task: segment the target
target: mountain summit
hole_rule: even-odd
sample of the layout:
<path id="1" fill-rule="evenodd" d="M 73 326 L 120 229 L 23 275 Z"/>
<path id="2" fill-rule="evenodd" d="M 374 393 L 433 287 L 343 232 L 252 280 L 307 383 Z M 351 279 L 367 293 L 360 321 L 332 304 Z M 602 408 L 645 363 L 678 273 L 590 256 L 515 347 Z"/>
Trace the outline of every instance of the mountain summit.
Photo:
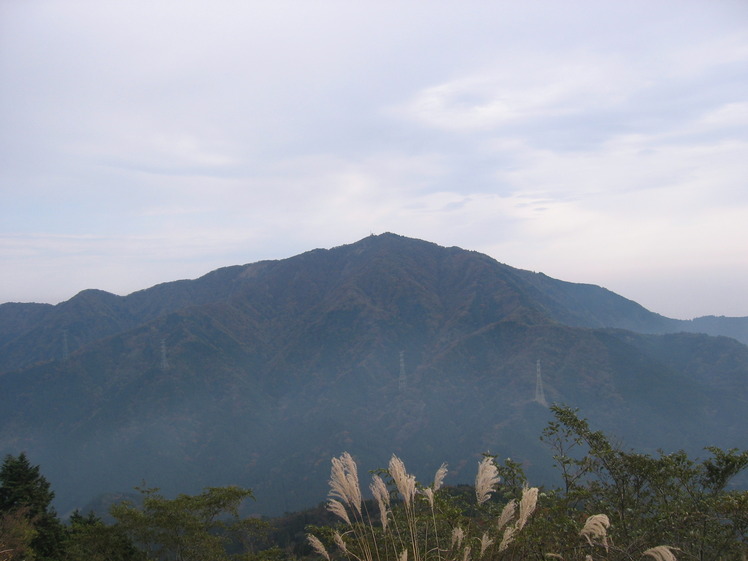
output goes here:
<path id="1" fill-rule="evenodd" d="M 0 313 L 0 453 L 24 451 L 48 473 L 63 510 L 82 505 L 99 493 L 128 490 L 143 480 L 167 493 L 196 491 L 207 485 L 240 484 L 255 489 L 258 511 L 273 514 L 323 501 L 330 457 L 348 449 L 368 468 L 382 467 L 393 452 L 429 473 L 448 460 L 457 480 L 466 460 L 488 450 L 523 461 L 537 484 L 548 476 L 551 459 L 536 438 L 550 415 L 545 405 L 554 402 L 580 407 L 582 415 L 636 447 L 700 449 L 704 445 L 746 446 L 748 347 L 734 339 L 682 332 L 696 323 L 667 319 L 601 287 L 569 283 L 510 267 L 482 254 L 384 233 L 328 250 L 317 249 L 291 258 L 220 269 L 195 280 L 166 283 L 122 297 L 99 291 L 85 291 L 58 306 L 3 304 Z M 716 317 L 712 329 L 726 329 Z"/>

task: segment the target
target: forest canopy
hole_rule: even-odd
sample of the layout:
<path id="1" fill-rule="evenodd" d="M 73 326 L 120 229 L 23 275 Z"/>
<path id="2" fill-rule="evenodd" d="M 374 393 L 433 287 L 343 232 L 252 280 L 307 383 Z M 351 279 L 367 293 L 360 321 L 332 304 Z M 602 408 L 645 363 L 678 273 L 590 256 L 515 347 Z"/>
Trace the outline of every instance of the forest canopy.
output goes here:
<path id="1" fill-rule="evenodd" d="M 550 448 L 563 484 L 556 488 L 532 487 L 518 463 L 484 454 L 478 464 L 474 486 L 449 487 L 442 484 L 449 467 L 443 464 L 428 485 L 418 482 L 396 455 L 386 468 L 375 471 L 369 488 L 372 498 L 365 500 L 354 457 L 347 453 L 332 459 L 329 498 L 324 512 L 310 511 L 268 520 L 242 516 L 242 503 L 254 497 L 251 490 L 233 486 L 207 488 L 197 495 L 181 494 L 170 500 L 154 488 L 138 487 L 140 500 L 119 502 L 110 508 L 108 524 L 98 514 L 74 512 L 64 524 L 51 505 L 54 495 L 47 480 L 24 453 L 6 457 L 0 469 L 0 561 L 33 560 L 47 561 L 288 560 L 336 557 L 353 561 L 484 559 L 514 559 L 625 560 L 649 557 L 659 561 L 745 559 L 748 554 L 748 492 L 731 484 L 748 466 L 748 451 L 707 448 L 708 458 L 696 461 L 683 452 L 653 455 L 623 450 L 568 407 L 552 406 L 553 418 L 540 437 Z"/>

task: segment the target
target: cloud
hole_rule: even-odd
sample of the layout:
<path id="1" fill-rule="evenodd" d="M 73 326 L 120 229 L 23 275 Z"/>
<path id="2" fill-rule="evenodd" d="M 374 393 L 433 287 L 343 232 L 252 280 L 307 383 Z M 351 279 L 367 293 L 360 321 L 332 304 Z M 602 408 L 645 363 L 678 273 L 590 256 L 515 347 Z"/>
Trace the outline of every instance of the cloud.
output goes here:
<path id="1" fill-rule="evenodd" d="M 567 61 L 545 53 L 541 55 L 525 57 L 520 61 L 505 61 L 494 69 L 427 88 L 420 92 L 403 109 L 403 113 L 423 125 L 455 132 L 490 131 L 500 132 L 503 127 L 516 131 L 518 126 L 614 107 L 644 84 L 638 84 L 628 69 L 612 61 L 584 55 Z"/>
<path id="2" fill-rule="evenodd" d="M 582 282 L 615 282 L 656 271 L 664 284 L 668 265 L 676 278 L 701 275 L 700 266 L 744 275 L 739 259 L 746 236 L 740 215 L 746 211 L 748 12 L 743 2 L 648 2 L 604 3 L 588 1 L 461 5 L 455 3 L 241 2 L 134 2 L 118 5 L 53 0 L 41 3 L 5 3 L 0 8 L 0 72 L 7 77 L 0 89 L 0 254 L 6 270 L 0 299 L 56 299 L 91 284 L 120 294 L 179 276 L 196 276 L 218 266 L 293 255 L 313 247 L 333 246 L 386 230 L 486 252 L 507 263 Z M 55 278 L 55 296 L 41 296 L 50 278 Z"/>

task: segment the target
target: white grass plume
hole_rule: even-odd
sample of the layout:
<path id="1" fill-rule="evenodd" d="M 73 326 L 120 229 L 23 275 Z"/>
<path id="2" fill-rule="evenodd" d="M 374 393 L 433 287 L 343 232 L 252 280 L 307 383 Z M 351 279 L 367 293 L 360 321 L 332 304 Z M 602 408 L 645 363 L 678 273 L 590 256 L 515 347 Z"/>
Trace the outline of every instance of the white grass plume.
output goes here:
<path id="1" fill-rule="evenodd" d="M 443 481 L 448 471 L 446 463 L 442 463 L 440 467 L 437 471 L 435 475 L 433 485 L 432 487 L 434 492 L 438 491 L 442 487 Z"/>
<path id="2" fill-rule="evenodd" d="M 433 488 L 429 487 L 422 489 L 421 492 L 426 498 L 428 502 L 431 509 L 435 508 L 434 507 L 434 492 Z"/>
<path id="3" fill-rule="evenodd" d="M 351 522 L 347 511 L 344 505 L 339 501 L 335 499 L 330 499 L 327 504 L 327 509 L 331 512 L 336 515 L 344 521 L 350 526 Z"/>
<path id="4" fill-rule="evenodd" d="M 347 555 L 348 553 L 348 549 L 346 544 L 339 532 L 335 531 L 333 537 L 335 543 L 342 552 Z"/>
<path id="5" fill-rule="evenodd" d="M 320 540 L 315 536 L 311 534 L 307 534 L 307 539 L 313 550 L 317 553 L 322 556 L 329 561 L 330 561 L 330 556 L 326 549 Z"/>
<path id="6" fill-rule="evenodd" d="M 482 504 L 489 499 L 499 481 L 498 470 L 491 457 L 485 456 L 479 464 L 478 472 L 475 483 L 475 491 L 478 504 Z"/>
<path id="7" fill-rule="evenodd" d="M 608 516 L 604 514 L 597 514 L 589 517 L 587 519 L 584 526 L 580 532 L 581 536 L 585 537 L 590 545 L 593 545 L 593 539 L 599 539 L 603 546 L 608 550 L 607 531 L 610 525 Z"/>
<path id="8" fill-rule="evenodd" d="M 459 549 L 465 536 L 464 530 L 461 527 L 457 526 L 453 528 L 451 538 L 451 547 Z"/>
<path id="9" fill-rule="evenodd" d="M 406 506 L 411 506 L 416 493 L 416 481 L 415 476 L 408 474 L 402 461 L 394 453 L 389 463 L 389 472 L 395 482 L 396 486 L 404 501 Z"/>
<path id="10" fill-rule="evenodd" d="M 519 514 L 517 524 L 517 529 L 521 530 L 536 508 L 538 496 L 538 488 L 533 487 L 533 488 L 524 487 L 519 505 Z"/>
<path id="11" fill-rule="evenodd" d="M 383 529 L 387 529 L 389 508 L 390 502 L 390 495 L 385 483 L 379 475 L 373 475 L 370 487 L 371 492 L 377 503 L 380 515 L 380 521 Z"/>
<path id="12" fill-rule="evenodd" d="M 507 549 L 514 539 L 517 533 L 517 529 L 516 525 L 512 525 L 507 527 L 504 532 L 502 540 L 499 546 L 499 552 L 502 552 Z"/>
<path id="13" fill-rule="evenodd" d="M 481 538 L 481 543 L 480 556 L 481 558 L 484 554 L 487 548 L 494 543 L 494 540 L 489 537 L 487 532 L 484 532 Z"/>
<path id="14" fill-rule="evenodd" d="M 356 463 L 348 452 L 344 452 L 339 458 L 333 458 L 331 470 L 330 489 L 329 495 L 340 499 L 354 509 L 361 516 L 361 510 L 362 498 L 358 480 L 358 476 Z"/>
<path id="15" fill-rule="evenodd" d="M 642 555 L 653 557 L 657 561 L 678 561 L 673 552 L 678 549 L 669 546 L 661 545 L 662 546 L 657 546 L 644 551 Z"/>
<path id="16" fill-rule="evenodd" d="M 506 526 L 510 522 L 514 516 L 516 508 L 516 500 L 512 499 L 505 505 L 499 517 L 497 525 L 497 529 L 500 530 Z"/>

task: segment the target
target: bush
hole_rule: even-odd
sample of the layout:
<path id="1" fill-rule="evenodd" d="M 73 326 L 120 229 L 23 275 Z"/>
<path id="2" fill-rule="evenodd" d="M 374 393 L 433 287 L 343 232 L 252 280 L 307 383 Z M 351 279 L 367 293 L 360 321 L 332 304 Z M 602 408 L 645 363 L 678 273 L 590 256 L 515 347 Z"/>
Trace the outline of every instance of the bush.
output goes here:
<path id="1" fill-rule="evenodd" d="M 748 465 L 748 452 L 710 448 L 711 457 L 699 463 L 690 459 L 682 452 L 652 456 L 618 450 L 603 433 L 594 431 L 569 408 L 553 406 L 554 419 L 543 432 L 543 440 L 550 445 L 564 481 L 564 488 L 546 490 L 527 486 L 520 466 L 508 460 L 500 466 L 493 457 L 485 455 L 478 465 L 473 499 L 466 501 L 464 493 L 447 492 L 441 486 L 448 467 L 442 464 L 430 486 L 421 485 L 407 472 L 400 458 L 393 456 L 387 469 L 373 475 L 370 487 L 374 502 L 363 501 L 355 460 L 347 452 L 332 461 L 328 509 L 339 518 L 339 525 L 313 528 L 307 538 L 313 551 L 329 560 L 335 556 L 357 561 L 443 561 L 477 559 L 603 559 L 611 561 L 652 558 L 658 561 L 671 561 L 677 558 L 702 560 L 745 559 L 747 553 L 748 491 L 728 490 L 730 480 Z M 507 483 L 497 494 L 500 477 Z"/>

